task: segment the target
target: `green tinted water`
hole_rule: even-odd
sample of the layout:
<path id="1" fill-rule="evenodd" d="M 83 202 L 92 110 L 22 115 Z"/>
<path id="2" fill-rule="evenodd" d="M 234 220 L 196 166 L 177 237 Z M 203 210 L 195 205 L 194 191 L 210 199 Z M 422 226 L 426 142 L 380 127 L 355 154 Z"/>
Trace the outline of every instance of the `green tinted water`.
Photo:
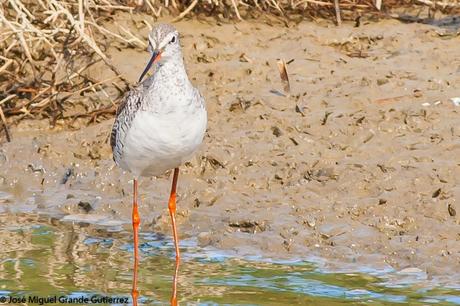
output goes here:
<path id="1" fill-rule="evenodd" d="M 444 288 L 422 289 L 416 284 L 404 286 L 389 286 L 385 279 L 360 273 L 324 273 L 312 264 L 304 262 L 272 262 L 233 258 L 209 249 L 201 249 L 195 246 L 192 239 L 182 243 L 183 262 L 178 279 L 178 300 L 180 305 L 397 305 L 406 303 L 412 305 L 460 305 L 460 289 Z M 113 231 L 80 224 L 65 223 L 26 216 L 12 216 L 0 227 L 0 296 L 8 300 L 12 297 L 21 298 L 53 298 L 65 300 L 69 298 L 93 298 L 97 305 L 123 305 L 119 301 L 104 303 L 103 297 L 127 299 L 131 305 L 132 267 L 132 253 L 130 233 L 125 231 Z M 145 232 L 141 237 L 141 260 L 139 270 L 138 289 L 140 293 L 139 302 L 144 305 L 164 305 L 169 304 L 174 266 L 174 253 L 169 237 L 163 237 Z M 19 300 L 12 304 L 23 305 L 39 305 L 26 300 L 25 304 Z M 92 304 L 79 302 L 67 305 Z M 47 305 L 56 305 L 51 301 Z"/>

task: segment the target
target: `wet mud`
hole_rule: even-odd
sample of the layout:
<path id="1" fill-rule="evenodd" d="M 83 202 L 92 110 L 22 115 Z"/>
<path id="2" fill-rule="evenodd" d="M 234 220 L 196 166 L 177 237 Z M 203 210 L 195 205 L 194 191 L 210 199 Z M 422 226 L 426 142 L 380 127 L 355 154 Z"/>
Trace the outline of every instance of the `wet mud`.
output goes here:
<path id="1" fill-rule="evenodd" d="M 242 256 L 259 255 L 264 257 L 300 259 L 321 258 L 330 269 L 354 269 L 367 266 L 384 269 L 425 272 L 425 281 L 449 284 L 458 283 L 460 268 L 460 150 L 459 107 L 449 99 L 460 96 L 460 59 L 457 51 L 460 37 L 442 35 L 443 28 L 435 25 L 401 23 L 394 19 L 354 27 L 346 24 L 339 28 L 306 22 L 290 28 L 248 22 L 218 25 L 195 21 L 179 22 L 184 55 L 190 77 L 206 98 L 209 117 L 207 134 L 199 153 L 181 168 L 178 189 L 178 224 L 181 238 L 196 238 L 200 246 L 210 246 Z M 132 177 L 115 166 L 108 141 L 112 120 L 73 130 L 60 126 L 49 131 L 47 122 L 25 121 L 11 129 L 14 142 L 0 144 L 0 213 L 4 215 L 27 212 L 49 215 L 64 221 L 95 224 L 106 228 L 130 231 Z M 144 178 L 140 182 L 141 231 L 170 235 L 170 222 L 167 207 L 171 176 L 166 175 L 156 178 Z M 134 84 L 148 58 L 147 52 L 114 49 L 110 53 L 115 64 Z M 291 89 L 291 93 L 285 93 L 278 72 L 277 59 L 286 60 Z M 96 78 L 110 77 L 110 71 L 93 71 Z"/>

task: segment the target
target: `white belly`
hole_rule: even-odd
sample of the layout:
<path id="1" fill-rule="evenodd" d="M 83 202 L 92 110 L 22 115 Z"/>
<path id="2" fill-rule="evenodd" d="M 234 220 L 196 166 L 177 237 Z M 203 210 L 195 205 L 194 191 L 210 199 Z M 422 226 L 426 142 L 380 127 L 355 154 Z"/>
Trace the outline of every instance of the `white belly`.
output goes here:
<path id="1" fill-rule="evenodd" d="M 206 130 L 207 118 L 206 110 L 203 108 L 191 114 L 185 112 L 165 114 L 157 114 L 145 111 L 141 111 L 136 115 L 126 136 L 120 165 L 123 169 L 131 171 L 136 176 L 148 176 L 159 175 L 170 169 L 178 167 L 186 161 L 194 152 L 202 142 Z"/>

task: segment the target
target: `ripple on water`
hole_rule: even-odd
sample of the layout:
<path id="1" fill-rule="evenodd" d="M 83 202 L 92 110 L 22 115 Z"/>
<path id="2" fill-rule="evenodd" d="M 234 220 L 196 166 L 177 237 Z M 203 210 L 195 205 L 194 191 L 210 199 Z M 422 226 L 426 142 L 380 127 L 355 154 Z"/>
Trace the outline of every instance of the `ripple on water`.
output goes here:
<path id="1" fill-rule="evenodd" d="M 183 258 L 179 278 L 179 301 L 205 305 L 209 304 L 270 305 L 338 305 L 359 303 L 365 305 L 388 305 L 406 303 L 413 305 L 460 305 L 460 291 L 458 286 L 421 288 L 418 281 L 427 278 L 423 271 L 411 269 L 405 271 L 384 273 L 367 269 L 367 273 L 331 273 L 320 268 L 315 263 L 298 260 L 274 260 L 256 256 L 242 258 L 208 247 L 200 248 L 194 239 L 188 239 L 181 242 Z M 114 296 L 129 296 L 131 290 L 132 270 L 132 251 L 131 237 L 126 233 L 115 234 L 92 226 L 80 226 L 70 222 L 45 223 L 38 222 L 25 225 L 17 221 L 0 229 L 0 240 L 20 239 L 26 247 L 19 249 L 11 247 L 7 243 L 1 244 L 7 247 L 0 252 L 0 295 L 41 294 L 62 294 L 68 297 L 92 296 L 96 294 Z M 169 237 L 154 233 L 141 233 L 140 238 L 141 261 L 139 275 L 140 304 L 166 304 L 169 300 L 173 269 L 174 247 Z"/>

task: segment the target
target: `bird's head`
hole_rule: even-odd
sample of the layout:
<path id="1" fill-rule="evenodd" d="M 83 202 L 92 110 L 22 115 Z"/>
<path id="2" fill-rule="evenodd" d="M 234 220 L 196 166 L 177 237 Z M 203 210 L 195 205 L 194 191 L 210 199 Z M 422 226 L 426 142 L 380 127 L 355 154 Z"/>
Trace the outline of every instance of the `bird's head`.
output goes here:
<path id="1" fill-rule="evenodd" d="M 154 63 L 161 61 L 167 61 L 171 58 L 175 56 L 180 56 L 180 51 L 179 34 L 177 30 L 172 25 L 168 24 L 158 24 L 153 27 L 152 31 L 148 34 L 148 50 L 151 55 L 151 57 L 148 63 L 140 77 L 139 82 L 141 82 L 143 78 L 148 71 Z"/>

